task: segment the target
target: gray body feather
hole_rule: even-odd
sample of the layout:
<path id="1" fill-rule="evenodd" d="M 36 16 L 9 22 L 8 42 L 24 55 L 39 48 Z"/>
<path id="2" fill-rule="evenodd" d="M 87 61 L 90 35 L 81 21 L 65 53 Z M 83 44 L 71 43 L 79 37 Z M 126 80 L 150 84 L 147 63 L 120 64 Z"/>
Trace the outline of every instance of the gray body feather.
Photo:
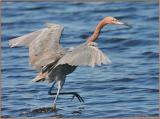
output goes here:
<path id="1" fill-rule="evenodd" d="M 96 65 L 106 64 L 111 63 L 111 62 L 107 56 L 98 48 L 95 42 L 87 42 L 78 46 L 67 51 L 66 52 L 64 48 L 62 48 L 60 44 L 59 45 L 61 35 L 63 30 L 63 26 L 56 24 L 48 23 L 46 28 L 44 28 L 39 30 L 20 37 L 13 39 L 10 40 L 9 43 L 11 47 L 15 47 L 20 45 L 24 45 L 29 47 L 29 61 L 33 68 L 40 70 L 41 68 L 40 74 L 36 77 L 39 77 L 32 80 L 38 83 L 38 81 L 48 79 L 49 82 L 56 82 L 58 86 L 58 89 L 56 97 L 54 101 L 54 104 L 58 96 L 60 91 L 62 88 L 65 81 L 66 75 L 70 74 L 71 73 L 75 70 L 77 66 L 90 66 L 94 67 Z"/>
<path id="2" fill-rule="evenodd" d="M 15 47 L 21 45 L 25 45 L 29 47 L 29 61 L 33 68 L 37 69 L 38 70 L 43 66 L 44 66 L 57 61 L 59 59 L 65 54 L 65 50 L 60 46 L 59 42 L 61 35 L 61 34 L 63 30 L 63 26 L 57 25 L 59 24 L 54 24 L 48 23 L 46 28 L 44 28 L 40 30 L 30 33 L 21 37 L 20 37 L 13 39 L 10 40 L 9 43 L 12 46 L 10 47 Z"/>
<path id="3" fill-rule="evenodd" d="M 96 43 L 94 42 L 87 42 L 83 44 L 81 44 L 81 45 L 77 47 L 72 50 L 69 51 L 58 61 L 56 66 L 60 65 L 61 64 L 68 64 L 74 66 L 90 66 L 94 67 L 96 65 L 107 64 L 111 63 L 111 62 L 107 56 L 100 50 L 98 48 Z"/>
<path id="4" fill-rule="evenodd" d="M 11 47 L 15 47 L 21 45 L 25 45 L 29 47 L 29 61 L 33 68 L 37 69 L 41 69 L 42 67 L 47 66 L 54 68 L 55 68 L 60 65 L 67 64 L 73 66 L 90 66 L 94 67 L 96 65 L 106 64 L 111 63 L 111 62 L 107 56 L 98 48 L 96 43 L 94 42 L 87 42 L 67 51 L 65 51 L 65 49 L 61 47 L 60 42 L 61 35 L 64 28 L 60 25 L 51 23 L 47 23 L 47 27 L 28 34 L 17 38 L 13 39 L 10 40 L 9 43 L 11 46 Z"/>
<path id="5" fill-rule="evenodd" d="M 61 35 L 64 28 L 60 25 L 52 23 L 48 23 L 46 28 L 41 29 L 37 31 L 31 33 L 18 38 L 13 39 L 9 41 L 9 44 L 13 47 L 21 45 L 25 45 L 29 47 L 29 61 L 33 68 L 34 68 L 40 71 L 37 76 L 32 80 L 36 82 L 42 81 L 46 79 L 50 82 L 54 82 L 53 83 L 48 92 L 49 95 L 54 95 L 56 94 L 51 92 L 55 84 L 57 84 L 57 92 L 54 101 L 53 106 L 55 109 L 56 101 L 57 99 L 59 94 L 71 94 L 79 99 L 80 102 L 83 101 L 82 97 L 76 92 L 66 92 L 60 93 L 60 89 L 61 90 L 63 86 L 67 75 L 71 73 L 75 70 L 77 66 L 89 66 L 93 67 L 96 65 L 107 64 L 111 63 L 111 62 L 107 56 L 98 48 L 95 42 L 99 36 L 102 28 L 106 25 L 109 24 L 119 24 L 129 26 L 129 25 L 120 21 L 113 17 L 108 16 L 108 17 L 103 18 L 97 25 L 93 33 L 90 37 L 87 38 L 87 42 L 76 47 L 71 49 L 67 50 L 61 47 L 60 42 Z"/>

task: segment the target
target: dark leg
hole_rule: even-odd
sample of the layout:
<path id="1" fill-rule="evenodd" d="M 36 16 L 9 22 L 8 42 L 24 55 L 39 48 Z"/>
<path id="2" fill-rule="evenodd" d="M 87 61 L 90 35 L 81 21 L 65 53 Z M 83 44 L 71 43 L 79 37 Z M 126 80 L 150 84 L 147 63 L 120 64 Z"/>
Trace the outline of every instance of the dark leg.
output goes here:
<path id="1" fill-rule="evenodd" d="M 75 97 L 77 97 L 80 102 L 84 102 L 83 98 L 76 92 L 62 92 L 58 94 L 61 95 L 71 95 L 69 94 L 73 95 L 73 99 Z M 49 93 L 49 95 L 56 95 L 58 93 Z"/>
<path id="2" fill-rule="evenodd" d="M 76 92 L 62 92 L 58 94 L 61 95 L 71 95 L 69 94 L 73 95 L 73 99 L 75 97 L 77 97 L 80 102 L 84 102 L 83 98 Z M 53 93 L 51 92 L 56 82 L 55 81 L 49 89 L 48 94 L 49 95 L 56 95 L 58 93 Z"/>
<path id="3" fill-rule="evenodd" d="M 56 82 L 55 80 L 50 88 L 49 87 L 48 95 L 53 95 L 52 92 L 51 92 Z M 55 92 L 54 96 L 56 94 Z"/>

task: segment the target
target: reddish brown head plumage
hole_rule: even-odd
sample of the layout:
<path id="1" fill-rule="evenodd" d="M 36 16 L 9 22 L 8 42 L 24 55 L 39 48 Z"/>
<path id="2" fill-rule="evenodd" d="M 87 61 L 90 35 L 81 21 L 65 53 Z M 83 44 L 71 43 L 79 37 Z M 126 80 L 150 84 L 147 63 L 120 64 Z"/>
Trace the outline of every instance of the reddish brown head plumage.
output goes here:
<path id="1" fill-rule="evenodd" d="M 96 28 L 94 32 L 88 39 L 89 42 L 94 42 L 98 37 L 102 28 L 106 25 L 109 24 L 125 24 L 121 22 L 115 18 L 110 16 L 103 18 L 98 24 L 96 27 Z"/>

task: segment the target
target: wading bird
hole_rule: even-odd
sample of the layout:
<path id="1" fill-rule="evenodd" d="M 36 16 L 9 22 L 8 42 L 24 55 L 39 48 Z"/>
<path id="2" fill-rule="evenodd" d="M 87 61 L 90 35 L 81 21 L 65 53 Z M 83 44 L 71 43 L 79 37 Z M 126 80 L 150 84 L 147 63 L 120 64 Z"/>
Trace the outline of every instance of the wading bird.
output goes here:
<path id="1" fill-rule="evenodd" d="M 53 107 L 56 107 L 56 101 L 58 97 L 58 95 L 69 95 L 69 94 L 73 95 L 73 98 L 76 97 L 78 98 L 80 102 L 83 101 L 82 97 L 76 92 L 60 92 L 64 84 L 66 76 L 71 73 L 75 70 L 77 66 L 90 66 L 94 67 L 96 65 L 107 64 L 111 63 L 111 62 L 107 56 L 98 48 L 95 42 L 97 39 L 103 27 L 108 24 L 113 24 L 126 25 L 128 24 L 123 23 L 115 18 L 113 17 L 104 17 L 98 24 L 95 29 L 95 30 L 92 35 L 88 38 L 86 42 L 78 46 L 71 50 L 67 50 L 63 48 L 60 44 L 60 40 L 62 32 L 64 28 L 60 25 L 52 23 L 47 23 L 46 27 L 36 31 L 17 38 L 11 39 L 9 42 L 10 46 L 13 47 L 24 45 L 29 47 L 29 61 L 33 68 L 39 71 L 38 75 L 32 80 L 35 82 L 43 81 L 47 79 L 49 83 L 53 82 L 52 86 L 49 89 L 48 94 L 51 95 L 56 95 L 53 103 Z M 55 93 L 51 92 L 51 91 L 55 84 L 57 84 L 57 93 Z"/>

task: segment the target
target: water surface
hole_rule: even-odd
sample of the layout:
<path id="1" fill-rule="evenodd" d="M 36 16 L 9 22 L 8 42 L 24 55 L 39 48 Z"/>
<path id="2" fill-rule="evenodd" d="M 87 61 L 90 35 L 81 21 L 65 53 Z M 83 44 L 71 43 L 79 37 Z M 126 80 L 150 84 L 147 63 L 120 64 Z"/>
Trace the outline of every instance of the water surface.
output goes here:
<path id="1" fill-rule="evenodd" d="M 3 31 L 2 40 L 2 75 L 3 79 L 2 90 L 3 92 L 2 97 L 3 103 L 2 112 L 4 117 L 84 117 L 122 117 L 145 116 L 158 116 L 158 34 L 158 3 L 154 2 L 112 2 L 108 3 L 102 2 L 76 3 L 42 2 L 4 2 L 2 8 L 2 27 Z M 31 80 L 35 77 L 36 73 L 28 64 L 28 49 L 25 47 L 21 47 L 10 49 L 8 43 L 9 39 L 14 38 L 44 27 L 46 22 L 52 22 L 60 24 L 65 27 L 62 37 L 61 42 L 64 47 L 68 48 L 79 44 L 85 42 L 87 37 L 91 35 L 97 23 L 105 16 L 113 16 L 133 26 L 132 30 L 125 27 L 113 25 L 106 26 L 103 30 L 98 40 L 98 47 L 111 58 L 112 64 L 94 68 L 86 67 L 79 67 L 75 72 L 68 76 L 62 91 L 77 91 L 84 99 L 86 103 L 81 103 L 75 98 L 72 102 L 70 96 L 60 96 L 57 103 L 58 109 L 57 113 L 50 110 L 46 112 L 37 111 L 37 109 L 45 107 L 47 108 L 52 106 L 53 98 L 48 95 L 48 89 L 49 87 L 47 83 L 32 83 Z"/>

